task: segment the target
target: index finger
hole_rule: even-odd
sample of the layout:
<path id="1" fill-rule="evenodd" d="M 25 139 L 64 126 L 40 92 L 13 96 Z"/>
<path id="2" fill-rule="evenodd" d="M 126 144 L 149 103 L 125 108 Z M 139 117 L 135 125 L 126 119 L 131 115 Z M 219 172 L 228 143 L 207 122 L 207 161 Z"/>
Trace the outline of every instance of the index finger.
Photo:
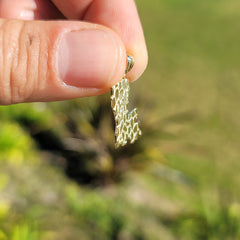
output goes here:
<path id="1" fill-rule="evenodd" d="M 61 12 L 69 19 L 75 19 L 82 20 L 106 26 L 112 29 L 119 34 L 126 47 L 126 50 L 129 56 L 130 55 L 135 59 L 135 63 L 134 67 L 128 74 L 128 78 L 131 80 L 137 80 L 144 71 L 147 65 L 148 58 L 146 45 L 142 27 L 134 0 L 66 0 L 51 0 Z"/>

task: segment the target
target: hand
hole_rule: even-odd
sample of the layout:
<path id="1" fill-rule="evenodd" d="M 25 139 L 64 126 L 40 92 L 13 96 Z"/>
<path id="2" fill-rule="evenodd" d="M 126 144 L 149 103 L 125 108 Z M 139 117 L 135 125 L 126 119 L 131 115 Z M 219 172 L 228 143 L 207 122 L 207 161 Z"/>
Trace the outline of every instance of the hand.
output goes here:
<path id="1" fill-rule="evenodd" d="M 97 95 L 107 92 L 113 85 L 120 81 L 124 73 L 126 65 L 126 54 L 133 56 L 135 60 L 135 65 L 128 75 L 130 81 L 136 80 L 145 70 L 147 63 L 147 52 L 143 32 L 134 1 L 129 0 L 15 0 L 0 0 L 0 105 L 25 102 L 63 100 L 81 97 Z M 55 20 L 53 21 L 42 21 L 44 20 Z"/>

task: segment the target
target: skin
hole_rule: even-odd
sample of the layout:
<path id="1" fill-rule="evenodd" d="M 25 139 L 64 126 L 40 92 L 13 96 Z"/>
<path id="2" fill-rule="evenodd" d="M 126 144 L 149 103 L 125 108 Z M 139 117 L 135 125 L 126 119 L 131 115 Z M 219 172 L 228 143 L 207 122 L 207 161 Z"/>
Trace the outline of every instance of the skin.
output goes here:
<path id="1" fill-rule="evenodd" d="M 135 60 L 135 64 L 132 70 L 127 75 L 131 82 L 140 77 L 146 68 L 148 59 L 144 36 L 134 0 L 16 0 L 0 0 L 0 104 L 5 105 L 26 102 L 64 100 L 102 94 L 110 90 L 113 85 L 120 81 L 124 73 L 126 65 L 126 54 L 131 55 Z M 84 54 L 95 54 L 91 51 L 97 51 L 96 60 L 94 56 L 91 61 L 84 62 Z M 70 61 L 69 54 L 73 54 L 78 61 Z M 101 64 L 100 58 L 109 64 Z M 71 38 L 66 35 L 74 32 Z M 68 50 L 69 46 L 73 48 L 72 52 Z M 83 55 L 80 60 L 76 57 Z M 112 40 L 115 45 L 110 45 Z M 101 46 L 95 47 L 101 42 Z"/>

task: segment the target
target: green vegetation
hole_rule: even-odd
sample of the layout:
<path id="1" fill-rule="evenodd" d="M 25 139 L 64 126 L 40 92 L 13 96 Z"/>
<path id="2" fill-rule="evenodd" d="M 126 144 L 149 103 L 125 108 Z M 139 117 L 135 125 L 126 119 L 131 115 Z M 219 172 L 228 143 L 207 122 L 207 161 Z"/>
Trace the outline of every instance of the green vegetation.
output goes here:
<path id="1" fill-rule="evenodd" d="M 240 4 L 238 0 L 136 0 L 145 30 L 150 57 L 148 70 L 140 80 L 132 85 L 133 104 L 138 106 L 142 119 L 143 137 L 134 145 L 115 152 L 113 140 L 112 118 L 108 94 L 97 98 L 81 99 L 67 102 L 24 104 L 0 108 L 0 240 L 103 240 L 231 240 L 240 239 L 240 160 L 239 138 L 240 134 L 240 80 L 240 30 Z"/>

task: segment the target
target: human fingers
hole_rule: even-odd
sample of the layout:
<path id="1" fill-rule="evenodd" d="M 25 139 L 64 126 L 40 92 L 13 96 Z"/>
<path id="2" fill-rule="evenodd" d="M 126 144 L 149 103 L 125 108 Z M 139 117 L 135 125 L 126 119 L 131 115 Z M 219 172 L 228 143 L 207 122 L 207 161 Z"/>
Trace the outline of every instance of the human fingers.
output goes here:
<path id="1" fill-rule="evenodd" d="M 64 17 L 55 6 L 51 1 L 47 0 L 0 0 L 0 18 L 11 19 L 19 19 L 26 20 L 43 19 L 45 20 L 50 19 L 63 19 Z"/>
<path id="2" fill-rule="evenodd" d="M 134 57 L 135 61 L 134 68 L 129 72 L 128 77 L 131 80 L 136 80 L 144 71 L 147 65 L 148 57 L 144 36 L 141 24 L 139 18 L 136 6 L 133 0 L 66 0 L 52 0 L 61 12 L 69 19 L 81 19 L 90 22 L 104 25 L 112 29 L 119 34 L 125 44 L 126 48 L 128 54 Z"/>
<path id="3" fill-rule="evenodd" d="M 0 19 L 0 104 L 8 104 L 24 102 L 65 100 L 80 97 L 97 95 L 108 91 L 112 85 L 116 84 L 121 78 L 124 73 L 126 65 L 126 53 L 124 45 L 118 35 L 109 28 L 94 24 L 84 22 L 72 21 L 34 21 L 6 20 Z"/>

